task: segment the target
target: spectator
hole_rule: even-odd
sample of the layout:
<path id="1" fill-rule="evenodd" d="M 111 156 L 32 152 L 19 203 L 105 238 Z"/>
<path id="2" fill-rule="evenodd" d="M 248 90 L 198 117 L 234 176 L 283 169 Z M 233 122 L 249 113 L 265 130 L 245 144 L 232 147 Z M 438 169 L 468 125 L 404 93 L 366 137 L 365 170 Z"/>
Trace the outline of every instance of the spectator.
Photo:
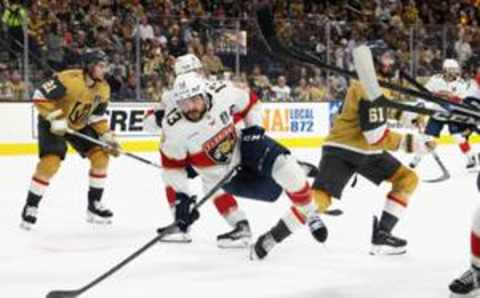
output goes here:
<path id="1" fill-rule="evenodd" d="M 157 102 L 161 102 L 163 93 L 164 93 L 165 89 L 165 87 L 161 79 L 157 76 L 152 76 L 152 78 L 147 82 L 146 95 L 146 99 L 152 101 Z"/>
<path id="2" fill-rule="evenodd" d="M 461 66 L 465 65 L 466 61 L 468 61 L 472 55 L 472 49 L 469 42 L 469 36 L 465 34 L 459 34 L 459 38 L 455 43 L 454 47 L 456 55 L 457 56 Z"/>
<path id="3" fill-rule="evenodd" d="M 122 73 L 122 69 L 120 67 L 116 67 L 116 68 L 111 69 L 111 73 L 106 78 L 109 84 L 111 89 L 112 97 L 116 100 L 118 100 L 120 96 L 120 91 L 122 87 L 125 83 L 125 77 Z"/>
<path id="4" fill-rule="evenodd" d="M 311 101 L 315 101 L 319 102 L 328 100 L 327 99 L 328 91 L 326 87 L 326 85 L 323 80 L 321 81 L 316 80 L 312 78 L 310 78 L 308 82 L 309 83 L 310 99 Z"/>
<path id="5" fill-rule="evenodd" d="M 302 101 L 309 101 L 311 100 L 309 87 L 307 84 L 307 79 L 305 78 L 301 78 L 299 82 L 299 84 L 294 90 L 292 94 L 295 100 Z"/>
<path id="6" fill-rule="evenodd" d="M 149 24 L 147 16 L 143 16 L 141 19 L 138 29 L 139 34 L 142 41 L 149 40 L 153 39 L 155 37 L 153 28 L 151 24 Z M 136 31 L 135 35 L 137 33 Z"/>
<path id="7" fill-rule="evenodd" d="M 175 57 L 177 57 L 185 54 L 186 52 L 186 47 L 185 43 L 176 36 L 174 36 L 170 39 L 169 50 L 170 48 L 170 53 Z"/>
<path id="8" fill-rule="evenodd" d="M 254 67 L 249 81 L 251 82 L 251 86 L 255 91 L 259 97 L 266 101 L 270 100 L 269 95 L 269 90 L 271 86 L 268 77 L 262 73 L 262 71 L 261 66 L 257 64 Z"/>
<path id="9" fill-rule="evenodd" d="M 276 101 L 290 101 L 292 100 L 291 95 L 291 89 L 286 83 L 286 79 L 284 75 L 280 75 L 277 80 L 277 85 L 272 86 L 273 98 Z"/>
<path id="10" fill-rule="evenodd" d="M 201 59 L 205 69 L 208 75 L 215 75 L 220 74 L 223 70 L 224 72 L 224 66 L 221 60 L 215 53 L 214 49 L 213 44 L 209 43 L 206 47 L 206 52 Z"/>
<path id="11" fill-rule="evenodd" d="M 64 44 L 62 36 L 60 36 L 58 28 L 58 23 L 54 23 L 50 25 L 49 31 L 46 38 L 47 54 L 47 60 L 50 67 L 57 71 L 61 71 L 64 67 L 63 61 L 64 59 L 64 50 L 63 48 Z"/>
<path id="12" fill-rule="evenodd" d="M 17 101 L 21 101 L 26 100 L 26 98 L 28 94 L 28 89 L 26 83 L 22 80 L 20 72 L 17 70 L 13 70 L 10 76 L 10 85 L 13 95 L 13 100 Z"/>
<path id="13" fill-rule="evenodd" d="M 137 95 L 136 90 L 136 76 L 132 73 L 130 73 L 128 77 L 127 82 L 123 84 L 119 91 L 118 96 L 124 101 L 133 101 L 137 100 L 136 95 Z"/>
<path id="14" fill-rule="evenodd" d="M 20 53 L 23 48 L 23 42 L 24 38 L 23 31 L 23 25 L 26 19 L 27 15 L 27 11 L 25 7 L 21 4 L 22 0 L 11 0 L 9 5 L 7 5 L 5 10 L 2 16 L 2 21 L 7 27 L 9 46 L 13 53 Z"/>
<path id="15" fill-rule="evenodd" d="M 12 85 L 9 79 L 9 72 L 7 66 L 4 64 L 0 64 L 0 100 L 13 100 L 14 96 L 13 92 Z"/>
<path id="16" fill-rule="evenodd" d="M 378 21 L 386 23 L 390 22 L 391 18 L 391 12 L 390 7 L 386 4 L 386 0 L 380 0 L 380 1 L 375 10 L 375 19 Z"/>

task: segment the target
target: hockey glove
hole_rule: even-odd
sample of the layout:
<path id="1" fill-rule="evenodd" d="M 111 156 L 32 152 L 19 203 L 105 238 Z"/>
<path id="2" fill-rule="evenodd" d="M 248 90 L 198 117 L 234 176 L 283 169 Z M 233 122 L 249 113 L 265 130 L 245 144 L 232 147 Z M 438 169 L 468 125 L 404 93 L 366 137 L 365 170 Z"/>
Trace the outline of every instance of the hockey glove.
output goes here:
<path id="1" fill-rule="evenodd" d="M 64 136 L 67 131 L 68 127 L 68 124 L 65 118 L 61 117 L 63 113 L 61 109 L 54 111 L 47 115 L 46 119 L 50 122 L 50 132 L 56 135 L 60 136 Z"/>
<path id="2" fill-rule="evenodd" d="M 108 153 L 116 157 L 120 156 L 121 150 L 122 150 L 120 145 L 116 139 L 113 133 L 114 132 L 109 131 L 100 136 L 100 140 L 108 144 L 108 147 L 104 148 Z"/>
<path id="3" fill-rule="evenodd" d="M 289 154 L 289 150 L 265 134 L 265 130 L 261 127 L 257 126 L 252 126 L 242 130 L 241 135 L 240 151 L 241 155 L 241 164 L 246 167 L 257 172 L 264 176 L 270 176 L 273 168 L 273 164 L 278 156 L 282 154 Z"/>
<path id="4" fill-rule="evenodd" d="M 261 141 L 264 139 L 265 132 L 263 128 L 258 126 L 252 126 L 247 128 L 246 128 L 241 131 L 241 140 L 240 147 L 242 163 L 247 166 L 253 169 L 257 169 L 260 165 L 259 164 L 263 158 L 264 153 L 265 149 Z"/>
<path id="5" fill-rule="evenodd" d="M 405 152 L 410 153 L 426 154 L 434 150 L 436 146 L 436 142 L 434 140 L 422 135 L 405 134 L 401 141 L 400 146 Z"/>
<path id="6" fill-rule="evenodd" d="M 184 193 L 176 193 L 175 210 L 175 220 L 177 221 L 177 225 L 181 231 L 186 232 L 189 226 L 198 219 L 200 215 L 197 209 L 193 208 L 195 204 L 196 200 L 196 196 L 189 196 Z"/>

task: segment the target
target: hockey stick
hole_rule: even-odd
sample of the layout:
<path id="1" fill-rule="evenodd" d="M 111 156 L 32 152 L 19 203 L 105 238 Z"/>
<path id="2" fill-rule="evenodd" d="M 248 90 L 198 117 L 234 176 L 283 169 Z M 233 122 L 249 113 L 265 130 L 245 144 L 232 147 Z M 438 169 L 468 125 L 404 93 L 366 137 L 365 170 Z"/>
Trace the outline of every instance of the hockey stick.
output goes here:
<path id="1" fill-rule="evenodd" d="M 449 179 L 451 177 L 449 171 L 441 160 L 439 156 L 435 150 L 431 150 L 433 151 L 431 153 L 434 158 L 435 161 L 440 168 L 442 172 L 442 174 L 440 177 L 432 179 L 424 179 L 423 182 L 432 183 L 442 182 Z M 417 80 L 406 73 L 402 70 L 400 70 L 400 75 L 404 78 L 411 84 L 417 88 L 417 89 L 426 93 L 431 93 L 427 88 L 420 84 Z"/>
<path id="2" fill-rule="evenodd" d="M 439 177 L 434 179 L 424 179 L 423 182 L 431 183 L 435 183 L 444 181 L 450 178 L 450 174 L 446 167 L 443 163 L 438 155 L 435 151 L 432 151 L 431 153 L 434 158 L 434 159 L 441 169 L 442 171 L 442 176 Z"/>
<path id="3" fill-rule="evenodd" d="M 265 40 L 273 55 L 285 59 L 285 57 L 292 58 L 298 61 L 309 63 L 314 65 L 340 74 L 352 78 L 357 78 L 357 74 L 353 72 L 331 65 L 326 64 L 316 57 L 310 54 L 297 49 L 293 46 L 286 47 L 282 45 L 276 36 L 271 10 L 266 6 L 257 11 L 257 18 L 259 26 Z M 443 98 L 397 85 L 384 81 L 377 81 L 379 85 L 400 93 L 416 97 L 442 105 L 447 105 L 451 108 L 455 108 L 450 112 L 428 109 L 417 109 L 417 111 L 431 116 L 438 120 L 448 122 L 454 122 L 477 126 L 480 126 L 480 111 L 476 111 L 467 106 L 460 104 L 447 101 Z M 410 108 L 406 105 L 395 103 L 395 108 L 416 112 L 415 109 Z"/>
<path id="4" fill-rule="evenodd" d="M 47 294 L 46 298 L 76 298 L 88 290 L 106 279 L 142 254 L 174 229 L 177 225 L 177 220 L 171 224 L 161 229 L 161 232 L 151 240 L 144 245 L 139 249 L 130 255 L 122 261 L 86 285 L 76 290 L 53 290 Z M 198 209 L 209 200 L 210 197 L 216 192 L 238 172 L 241 166 L 234 166 L 225 176 L 219 180 L 215 186 L 211 188 L 209 192 L 204 195 L 193 207 L 193 209 Z"/>
<path id="5" fill-rule="evenodd" d="M 343 211 L 340 209 L 328 209 L 330 210 L 326 210 L 323 214 L 331 216 L 338 216 L 343 215 Z"/>
<path id="6" fill-rule="evenodd" d="M 115 149 L 111 145 L 107 143 L 74 130 L 69 128 L 70 129 L 67 129 L 68 134 L 81 138 L 97 145 L 105 149 L 109 149 L 113 150 Z M 123 150 L 119 150 L 119 153 L 127 156 L 143 163 L 157 168 L 160 169 L 164 169 L 161 165 L 151 161 L 142 157 L 129 152 L 127 152 Z"/>
<path id="7" fill-rule="evenodd" d="M 360 80 L 365 88 L 368 97 L 373 100 L 379 96 L 382 96 L 382 93 L 378 84 L 375 71 L 374 69 L 372 56 L 369 48 L 365 46 L 361 46 L 353 50 L 353 54 L 355 67 L 358 73 Z M 448 179 L 450 175 L 444 165 L 441 161 L 438 155 L 433 151 L 431 151 L 436 161 L 442 170 L 443 174 L 442 177 L 425 181 L 428 182 L 439 182 Z"/>

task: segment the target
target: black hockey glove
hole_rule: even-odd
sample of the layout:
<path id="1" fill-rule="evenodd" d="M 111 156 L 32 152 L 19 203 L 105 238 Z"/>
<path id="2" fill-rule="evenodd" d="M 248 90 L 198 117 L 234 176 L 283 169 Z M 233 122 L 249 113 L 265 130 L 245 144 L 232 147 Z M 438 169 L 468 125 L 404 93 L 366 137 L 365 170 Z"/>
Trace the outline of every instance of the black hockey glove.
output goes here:
<path id="1" fill-rule="evenodd" d="M 189 196 L 184 193 L 176 193 L 175 210 L 175 220 L 177 221 L 177 225 L 181 231 L 186 232 L 189 226 L 198 219 L 200 215 L 197 209 L 192 208 L 194 207 L 196 200 L 196 196 Z"/>
<path id="2" fill-rule="evenodd" d="M 241 130 L 241 140 L 240 147 L 242 164 L 253 169 L 257 169 L 262 158 L 264 153 L 264 147 L 261 141 L 264 139 L 265 131 L 262 127 L 256 126 L 252 126 Z"/>

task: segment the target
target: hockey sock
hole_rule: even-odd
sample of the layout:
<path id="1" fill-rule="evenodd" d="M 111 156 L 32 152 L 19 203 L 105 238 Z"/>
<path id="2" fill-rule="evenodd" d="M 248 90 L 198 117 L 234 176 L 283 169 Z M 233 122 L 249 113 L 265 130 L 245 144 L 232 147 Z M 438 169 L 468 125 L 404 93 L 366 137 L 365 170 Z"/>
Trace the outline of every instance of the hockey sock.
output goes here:
<path id="1" fill-rule="evenodd" d="M 230 226 L 235 227 L 239 221 L 246 220 L 246 216 L 244 212 L 238 208 L 238 204 L 236 200 L 232 195 L 227 193 L 224 193 L 214 199 L 214 204 L 218 212 L 223 216 Z"/>
<path id="2" fill-rule="evenodd" d="M 470 152 L 471 148 L 470 143 L 469 145 L 468 141 L 466 141 L 464 142 L 459 144 L 460 150 L 463 152 L 461 153 L 468 154 Z"/>
<path id="3" fill-rule="evenodd" d="M 480 268 L 480 206 L 478 206 L 475 211 L 471 229 L 471 259 L 472 267 Z"/>
<path id="4" fill-rule="evenodd" d="M 40 179 L 33 177 L 31 183 L 27 197 L 27 205 L 31 206 L 38 207 L 40 201 L 44 193 L 49 185 L 49 183 Z"/>
<path id="5" fill-rule="evenodd" d="M 397 224 L 398 220 L 402 218 L 405 211 L 407 205 L 404 201 L 399 199 L 393 194 L 389 194 L 387 198 L 386 202 L 379 224 L 380 229 L 385 231 L 389 233 L 393 230 L 394 226 Z"/>
<path id="6" fill-rule="evenodd" d="M 307 182 L 304 187 L 298 191 L 294 192 L 287 192 L 287 194 L 291 200 L 292 202 L 303 214 L 304 215 L 308 216 L 310 214 L 315 213 L 317 208 L 311 198 L 311 190 L 310 186 Z"/>
<path id="7" fill-rule="evenodd" d="M 455 142 L 456 143 L 457 143 L 462 153 L 468 155 L 471 149 L 470 145 L 467 139 L 461 134 L 454 134 L 452 136 Z"/>
<path id="8" fill-rule="evenodd" d="M 98 174 L 90 173 L 89 183 L 88 200 L 89 207 L 93 206 L 95 201 L 100 201 L 102 197 L 104 189 L 104 187 L 106 179 L 106 175 L 104 174 Z"/>
<path id="9" fill-rule="evenodd" d="M 293 206 L 282 216 L 282 217 L 274 227 L 270 231 L 273 238 L 277 243 L 281 242 L 293 233 L 302 227 L 304 223 L 304 218 L 300 211 Z"/>
<path id="10" fill-rule="evenodd" d="M 167 186 L 165 190 L 166 191 L 166 195 L 169 206 L 172 210 L 173 214 L 174 212 L 175 205 L 176 199 L 176 193 L 174 189 L 172 187 L 168 186 Z"/>

